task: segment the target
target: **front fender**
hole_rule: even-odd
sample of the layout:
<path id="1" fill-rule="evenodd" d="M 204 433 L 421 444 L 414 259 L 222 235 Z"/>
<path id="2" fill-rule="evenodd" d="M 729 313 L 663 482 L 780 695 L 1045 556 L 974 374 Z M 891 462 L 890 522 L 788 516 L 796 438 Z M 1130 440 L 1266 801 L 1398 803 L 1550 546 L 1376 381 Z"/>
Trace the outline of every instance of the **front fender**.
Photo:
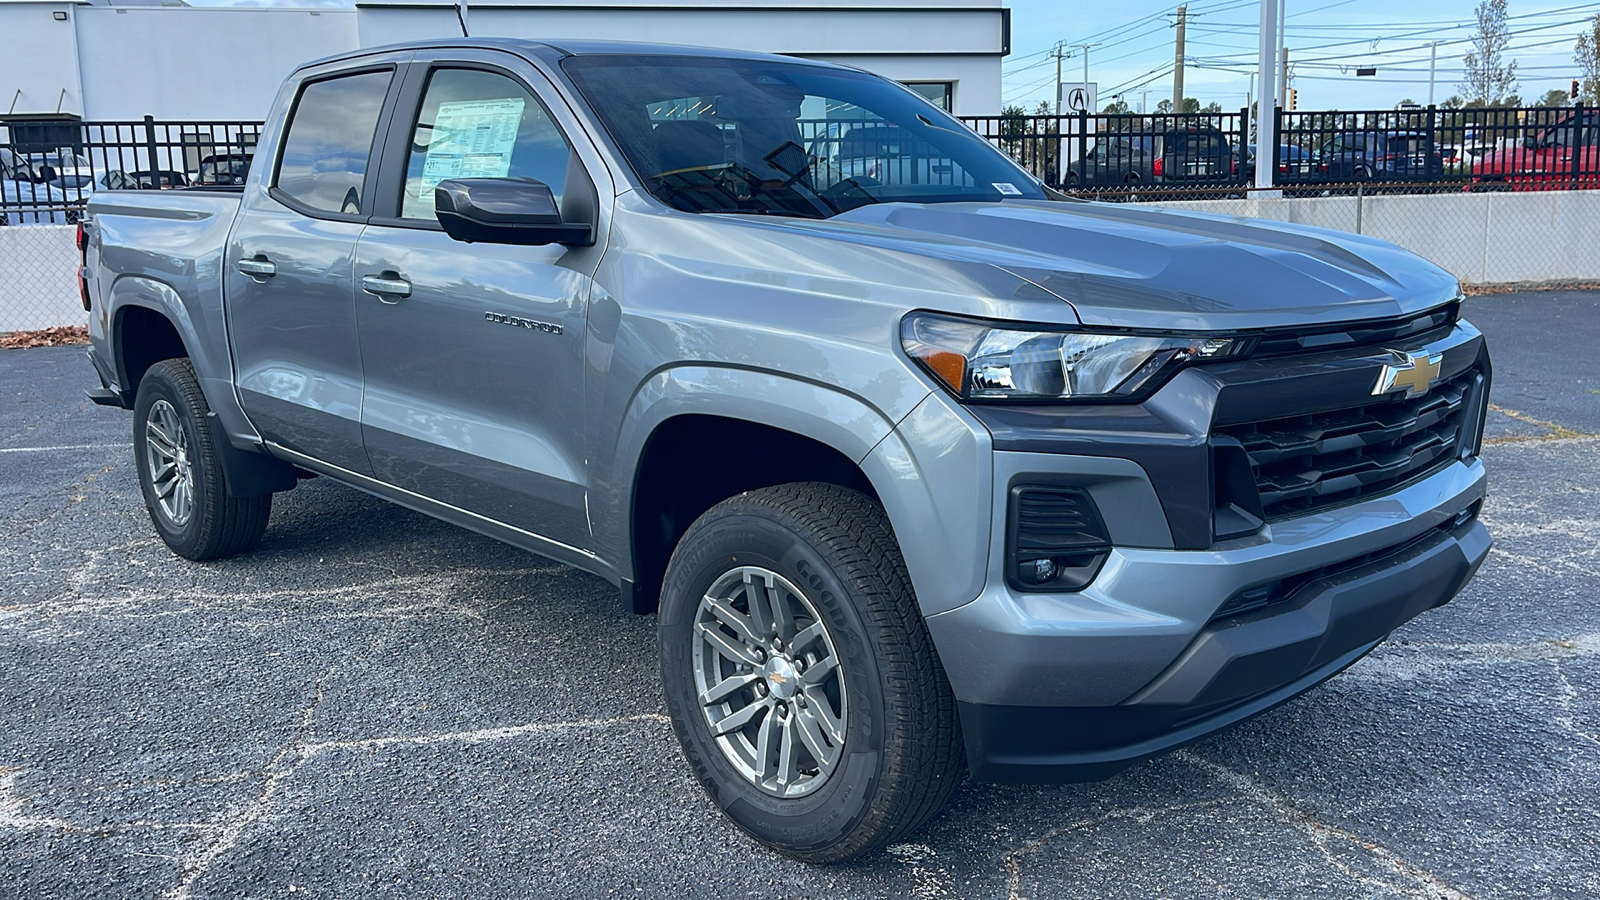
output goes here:
<path id="1" fill-rule="evenodd" d="M 650 435 L 665 421 L 681 415 L 708 415 L 759 423 L 812 439 L 835 450 L 857 465 L 878 495 L 896 535 L 924 613 L 933 614 L 972 600 L 982 587 L 988 556 L 992 456 L 988 431 L 930 395 L 898 424 L 860 399 L 832 387 L 775 373 L 722 366 L 684 365 L 657 372 L 637 390 L 623 423 L 615 459 L 627 461 L 623 494 L 612 508 L 623 519 L 595 532 L 627 540 L 626 511 L 633 507 L 633 478 Z M 619 552 L 611 558 L 630 560 L 625 568 L 632 573 L 631 553 Z"/>

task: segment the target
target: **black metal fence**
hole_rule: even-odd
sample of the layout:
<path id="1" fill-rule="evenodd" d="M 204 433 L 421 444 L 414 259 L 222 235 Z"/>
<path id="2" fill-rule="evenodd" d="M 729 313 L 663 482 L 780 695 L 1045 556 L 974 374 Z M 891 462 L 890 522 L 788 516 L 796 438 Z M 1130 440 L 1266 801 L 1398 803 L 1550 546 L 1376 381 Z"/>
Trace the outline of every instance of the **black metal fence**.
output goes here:
<path id="1" fill-rule="evenodd" d="M 1175 115 L 964 116 L 964 122 L 1054 188 L 1104 199 L 1192 199 L 1240 196 L 1254 185 L 1258 156 L 1271 168 L 1273 185 L 1292 195 L 1436 192 L 1450 190 L 1551 190 L 1600 189 L 1600 109 L 1582 106 L 1490 109 L 1447 109 L 1428 106 L 1394 110 L 1344 111 L 1275 111 L 1278 140 L 1259 154 L 1252 110 Z M 139 122 L 10 122 L 0 128 L 0 224 L 71 223 L 96 190 L 159 189 L 243 182 L 263 125 L 255 121 L 156 121 L 150 116 Z M 906 170 L 899 180 L 939 182 L 938 159 L 920 159 L 914 143 L 885 123 L 876 134 L 857 128 L 873 146 L 865 149 L 844 147 L 853 135 L 834 122 L 807 122 L 805 152 L 824 161 L 886 155 Z"/>
<path id="2" fill-rule="evenodd" d="M 193 186 L 242 183 L 261 133 L 261 121 L 156 121 L 148 116 L 142 121 L 77 122 L 10 122 L 0 128 L 0 224 L 59 224 L 75 222 L 89 198 L 98 190 L 165 189 Z"/>
<path id="3" fill-rule="evenodd" d="M 1051 186 L 1075 194 L 1111 199 L 1174 199 L 1236 196 L 1254 185 L 1258 155 L 1271 167 L 1273 185 L 1292 195 L 1355 193 L 1422 193 L 1449 190 L 1555 190 L 1600 189 L 1600 108 L 1578 106 L 1492 109 L 1445 109 L 1434 107 L 1362 111 L 1275 111 L 1277 142 L 1258 154 L 1257 125 L 1248 111 L 1178 115 L 965 116 L 964 121 Z"/>

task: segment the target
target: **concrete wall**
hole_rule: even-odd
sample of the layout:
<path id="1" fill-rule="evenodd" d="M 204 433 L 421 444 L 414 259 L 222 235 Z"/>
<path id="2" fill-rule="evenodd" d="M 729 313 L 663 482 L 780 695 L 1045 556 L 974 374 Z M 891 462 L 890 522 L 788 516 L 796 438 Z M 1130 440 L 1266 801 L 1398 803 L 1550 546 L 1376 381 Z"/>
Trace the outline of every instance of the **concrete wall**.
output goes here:
<path id="1" fill-rule="evenodd" d="M 734 0 L 660 0 L 649 8 L 640 3 L 556 1 L 533 6 L 516 0 L 486 0 L 470 4 L 467 18 L 471 35 L 535 39 L 609 39 L 706 46 L 789 54 L 860 67 L 900 81 L 956 81 L 953 103 L 957 115 L 994 115 L 1001 109 L 1001 52 L 1006 36 L 999 0 L 851 0 L 847 3 L 817 2 L 814 8 L 800 8 L 804 3 L 776 4 L 771 8 Z M 374 46 L 417 39 L 459 36 L 460 26 L 454 6 L 433 0 L 383 0 L 382 5 L 357 3 L 360 46 Z"/>
<path id="2" fill-rule="evenodd" d="M 88 313 L 83 310 L 76 280 L 79 258 L 75 242 L 76 226 L 46 225 L 0 227 L 0 333 L 70 325 L 86 325 Z"/>
<path id="3" fill-rule="evenodd" d="M 358 45 L 355 11 L 256 8 L 78 7 L 78 44 L 85 101 L 84 118 L 91 120 L 129 120 L 151 115 L 159 119 L 265 119 L 284 77 L 302 62 L 351 50 Z"/>
<path id="4" fill-rule="evenodd" d="M 1550 192 L 1459 193 L 1362 197 L 1334 197 L 1183 201 L 1156 205 L 1270 219 L 1361 233 L 1387 240 L 1423 256 L 1470 284 L 1582 280 L 1600 280 L 1600 250 L 1594 239 L 1600 224 L 1600 191 L 1554 191 Z"/>
<path id="5" fill-rule="evenodd" d="M 83 92 L 79 78 L 79 62 L 74 19 L 80 9 L 74 2 L 0 2 L 0 114 L 83 114 Z M 66 22 L 54 19 L 56 13 L 66 14 Z"/>

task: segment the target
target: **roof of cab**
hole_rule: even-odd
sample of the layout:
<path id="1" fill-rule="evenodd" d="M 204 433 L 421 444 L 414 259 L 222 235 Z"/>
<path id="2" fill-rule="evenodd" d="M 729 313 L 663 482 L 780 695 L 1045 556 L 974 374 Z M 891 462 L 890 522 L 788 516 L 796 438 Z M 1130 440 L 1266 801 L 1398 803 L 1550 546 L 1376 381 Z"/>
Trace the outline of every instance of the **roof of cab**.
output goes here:
<path id="1" fill-rule="evenodd" d="M 536 58 L 551 62 L 570 56 L 608 55 L 706 57 L 773 61 L 836 68 L 849 68 L 825 62 L 775 54 L 733 49 L 654 43 L 588 39 L 537 40 L 497 37 L 459 37 L 406 42 L 359 49 L 307 62 L 298 69 L 345 61 L 354 61 L 372 55 L 403 50 L 418 50 L 436 48 L 487 49 L 512 53 L 532 60 Z"/>

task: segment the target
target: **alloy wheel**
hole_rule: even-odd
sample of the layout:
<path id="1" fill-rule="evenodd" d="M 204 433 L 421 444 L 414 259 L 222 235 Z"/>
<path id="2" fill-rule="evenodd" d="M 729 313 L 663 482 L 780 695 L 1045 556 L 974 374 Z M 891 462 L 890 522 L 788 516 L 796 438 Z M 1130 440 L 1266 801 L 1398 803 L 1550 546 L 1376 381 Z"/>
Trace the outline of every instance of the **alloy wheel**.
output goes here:
<path id="1" fill-rule="evenodd" d="M 193 513 L 194 477 L 187 434 L 173 405 L 165 399 L 157 399 L 150 408 L 146 423 L 145 436 L 146 461 L 151 485 L 159 510 L 172 526 L 182 528 Z"/>
<path id="2" fill-rule="evenodd" d="M 700 600 L 695 617 L 692 661 L 699 707 L 720 751 L 739 773 L 765 793 L 784 798 L 804 796 L 823 786 L 842 760 L 848 712 L 847 694 L 839 654 L 816 608 L 792 582 L 768 568 L 742 565 L 721 575 Z"/>

